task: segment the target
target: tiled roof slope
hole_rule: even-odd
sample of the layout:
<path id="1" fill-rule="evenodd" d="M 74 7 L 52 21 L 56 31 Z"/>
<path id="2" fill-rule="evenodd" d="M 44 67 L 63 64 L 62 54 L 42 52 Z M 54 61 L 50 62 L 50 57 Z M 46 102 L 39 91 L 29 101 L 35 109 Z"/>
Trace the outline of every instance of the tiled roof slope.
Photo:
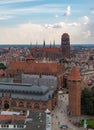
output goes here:
<path id="1" fill-rule="evenodd" d="M 27 57 L 27 60 L 34 60 L 35 59 L 30 53 Z"/>
<path id="2" fill-rule="evenodd" d="M 57 53 L 55 52 L 60 52 L 60 48 L 53 48 L 55 47 L 50 48 L 44 47 L 46 48 L 40 48 L 34 47 L 36 48 L 32 48 L 32 52 L 36 50 L 37 51 L 39 51 L 50 52 L 54 53 L 53 52 Z"/>
<path id="3" fill-rule="evenodd" d="M 6 120 L 12 120 L 13 119 L 13 115 L 0 115 L 0 121 L 3 120 L 3 121 Z M 17 114 L 15 120 L 20 120 L 18 121 L 22 120 L 25 120 L 25 116 L 17 116 Z M 14 117 L 15 117 L 15 116 L 14 115 Z"/>
<path id="4" fill-rule="evenodd" d="M 8 72 L 12 70 L 13 71 L 19 70 L 23 70 L 23 72 L 30 73 L 35 73 L 38 74 L 36 73 L 40 74 L 38 73 L 51 74 L 57 74 L 59 70 L 59 64 L 57 63 L 35 63 L 23 61 L 21 62 L 22 61 L 17 61 L 15 62 L 11 62 L 8 67 Z M 64 72 L 64 67 L 65 66 L 61 65 L 62 67 L 60 68 L 62 68 L 61 72 Z"/>
<path id="5" fill-rule="evenodd" d="M 74 66 L 71 71 L 68 77 L 68 80 L 81 80 L 81 76 L 78 70 L 77 66 Z"/>

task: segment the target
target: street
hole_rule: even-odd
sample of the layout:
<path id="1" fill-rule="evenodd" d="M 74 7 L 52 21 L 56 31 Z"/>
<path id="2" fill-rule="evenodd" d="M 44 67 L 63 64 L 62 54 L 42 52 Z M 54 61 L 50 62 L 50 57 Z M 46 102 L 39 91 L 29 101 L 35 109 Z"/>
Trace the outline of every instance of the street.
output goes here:
<path id="1" fill-rule="evenodd" d="M 52 116 L 52 130 L 60 130 L 60 126 L 64 124 L 65 126 L 65 123 L 68 127 L 68 129 L 66 130 L 80 130 L 82 129 L 75 126 L 71 123 L 70 119 L 67 114 L 68 104 L 68 94 L 59 94 L 58 99 L 58 104 L 54 110 L 54 112 L 53 110 L 51 114 Z"/>

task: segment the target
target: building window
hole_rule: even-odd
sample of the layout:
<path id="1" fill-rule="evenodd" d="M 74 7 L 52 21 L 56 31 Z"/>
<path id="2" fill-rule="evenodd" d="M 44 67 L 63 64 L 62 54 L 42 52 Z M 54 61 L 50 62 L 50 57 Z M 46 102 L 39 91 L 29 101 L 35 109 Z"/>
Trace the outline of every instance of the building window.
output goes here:
<path id="1" fill-rule="evenodd" d="M 43 103 L 42 106 L 44 108 L 46 108 L 46 103 Z"/>
<path id="2" fill-rule="evenodd" d="M 19 103 L 19 107 L 24 107 L 24 104 L 21 100 Z"/>
<path id="3" fill-rule="evenodd" d="M 34 108 L 39 109 L 39 105 L 40 104 L 36 103 L 34 104 Z"/>
<path id="4" fill-rule="evenodd" d="M 12 101 L 11 105 L 14 107 L 16 107 L 16 101 Z"/>
<path id="5" fill-rule="evenodd" d="M 4 107 L 5 109 L 9 109 L 9 102 L 7 101 L 4 102 Z"/>
<path id="6" fill-rule="evenodd" d="M 31 108 L 31 106 L 30 102 L 27 102 L 27 108 Z"/>

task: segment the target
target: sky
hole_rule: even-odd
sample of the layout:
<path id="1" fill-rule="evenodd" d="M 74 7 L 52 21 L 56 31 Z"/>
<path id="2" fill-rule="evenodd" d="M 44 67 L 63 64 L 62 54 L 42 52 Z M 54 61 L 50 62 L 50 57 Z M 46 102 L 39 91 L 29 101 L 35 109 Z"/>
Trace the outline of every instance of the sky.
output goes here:
<path id="1" fill-rule="evenodd" d="M 93 30 L 94 24 L 94 0 L 0 0 L 0 44 L 31 44 L 29 43 L 36 44 L 42 44 L 45 39 L 46 44 L 52 43 L 52 45 L 54 40 L 56 44 L 60 44 L 61 42 L 61 35 L 64 33 L 68 33 L 70 36 L 70 43 L 73 44 L 86 44 L 86 43 L 90 44 L 94 43 L 94 28 Z"/>

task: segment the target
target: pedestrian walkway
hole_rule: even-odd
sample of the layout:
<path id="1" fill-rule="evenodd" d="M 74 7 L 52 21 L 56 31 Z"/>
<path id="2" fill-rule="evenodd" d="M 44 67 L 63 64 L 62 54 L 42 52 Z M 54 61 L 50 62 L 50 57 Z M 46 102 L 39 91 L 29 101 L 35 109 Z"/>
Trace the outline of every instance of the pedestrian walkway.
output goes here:
<path id="1" fill-rule="evenodd" d="M 60 130 L 60 126 L 64 124 L 67 124 L 68 125 L 68 129 L 66 130 L 81 130 L 81 129 L 72 124 L 72 123 L 69 117 L 67 112 L 68 106 L 68 94 L 61 94 L 63 95 L 59 95 L 58 98 L 58 104 L 54 110 L 54 112 L 53 110 L 51 114 L 52 118 L 52 130 Z"/>

